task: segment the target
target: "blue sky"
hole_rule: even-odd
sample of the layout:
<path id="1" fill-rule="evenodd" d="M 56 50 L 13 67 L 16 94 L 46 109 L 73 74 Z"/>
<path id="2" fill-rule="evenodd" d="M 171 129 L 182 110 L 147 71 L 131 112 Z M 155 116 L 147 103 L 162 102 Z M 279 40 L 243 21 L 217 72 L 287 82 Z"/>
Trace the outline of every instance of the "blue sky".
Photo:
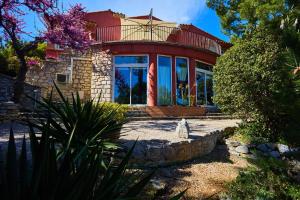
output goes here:
<path id="1" fill-rule="evenodd" d="M 106 10 L 110 9 L 114 11 L 123 13 L 127 16 L 132 16 L 145 15 L 149 14 L 151 8 L 153 8 L 153 15 L 163 20 L 168 21 L 180 23 L 190 24 L 191 23 L 207 32 L 212 34 L 226 41 L 229 41 L 229 38 L 223 34 L 222 34 L 220 22 L 218 17 L 214 11 L 209 9 L 206 5 L 205 0 L 59 0 L 63 3 L 63 7 L 66 8 L 70 5 L 77 3 L 81 3 L 85 7 L 87 11 L 93 11 Z M 31 16 L 27 16 L 26 22 L 31 26 L 26 29 L 31 32 L 35 32 L 39 27 L 38 18 Z M 32 25 L 37 24 L 34 26 Z"/>

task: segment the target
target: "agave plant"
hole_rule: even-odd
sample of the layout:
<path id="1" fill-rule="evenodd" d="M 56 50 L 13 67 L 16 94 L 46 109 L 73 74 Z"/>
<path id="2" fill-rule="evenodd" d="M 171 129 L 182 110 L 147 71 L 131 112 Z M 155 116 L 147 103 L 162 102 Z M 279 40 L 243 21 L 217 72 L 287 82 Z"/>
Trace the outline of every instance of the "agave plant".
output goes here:
<path id="1" fill-rule="evenodd" d="M 71 157 L 71 150 L 68 146 L 60 156 L 59 156 L 56 150 L 55 145 L 56 141 L 50 136 L 50 124 L 48 120 L 47 126 L 40 137 L 36 134 L 32 127 L 30 133 L 30 138 L 32 159 L 28 160 L 26 154 L 26 144 L 24 136 L 20 158 L 17 161 L 15 140 L 11 129 L 7 153 L 6 162 L 0 163 L 0 192 L 3 199 L 43 199 L 48 200 L 53 199 L 70 199 L 74 200 L 79 199 L 103 199 L 107 200 L 114 199 L 132 199 L 137 196 L 150 179 L 153 173 L 146 174 L 143 178 L 137 179 L 136 173 L 130 173 L 126 172 L 126 167 L 134 146 L 130 150 L 118 165 L 116 166 L 111 163 L 105 169 L 100 166 L 102 159 L 100 154 L 95 150 L 91 151 L 88 155 L 82 158 L 81 162 L 74 167 Z M 80 156 L 80 151 L 86 147 L 82 147 L 78 152 L 76 156 Z M 70 144 L 74 138 L 70 136 Z"/>
<path id="2" fill-rule="evenodd" d="M 62 151 L 67 148 L 70 148 L 71 156 L 72 157 L 81 151 L 81 158 L 83 153 L 88 153 L 91 151 L 95 151 L 101 154 L 108 154 L 117 149 L 117 147 L 114 142 L 119 136 L 121 127 L 124 121 L 120 120 L 119 107 L 112 108 L 108 110 L 105 103 L 101 103 L 92 99 L 82 103 L 78 94 L 72 96 L 71 102 L 65 97 L 55 83 L 54 84 L 55 88 L 60 98 L 59 104 L 52 100 L 52 91 L 49 98 L 37 102 L 42 110 L 47 111 L 37 113 L 39 117 L 38 120 L 33 121 L 28 121 L 31 126 L 42 132 L 45 131 L 45 127 L 49 128 L 48 132 L 53 138 L 60 148 L 57 149 Z M 86 147 L 88 151 L 83 151 L 82 147 Z M 46 119 L 48 119 L 49 126 L 46 126 Z M 71 138 L 73 142 L 69 142 Z"/>
<path id="3" fill-rule="evenodd" d="M 57 200 L 55 199 L 74 200 L 78 199 L 89 200 L 138 199 L 137 195 L 141 192 L 152 176 L 154 171 L 147 173 L 127 170 L 128 163 L 133 150 L 134 146 L 129 150 L 123 158 L 115 157 L 112 153 L 117 147 L 114 142 L 122 123 L 114 118 L 117 110 L 113 109 L 108 112 L 103 112 L 104 105 L 91 100 L 84 103 L 80 101 L 79 95 L 73 97 L 71 102 L 64 98 L 58 87 L 55 86 L 62 100 L 62 104 L 55 104 L 51 98 L 38 102 L 47 112 L 39 113 L 39 119 L 33 122 L 28 120 L 28 124 L 30 129 L 29 137 L 30 141 L 30 150 L 27 150 L 26 140 L 24 136 L 20 155 L 18 159 L 13 131 L 11 129 L 8 146 L 6 160 L 0 159 L 0 189 L 1 199 L 34 199 Z M 183 192 L 171 199 L 174 200 L 178 199 L 185 193 Z M 31 159 L 27 159 L 27 153 L 30 153 Z"/>

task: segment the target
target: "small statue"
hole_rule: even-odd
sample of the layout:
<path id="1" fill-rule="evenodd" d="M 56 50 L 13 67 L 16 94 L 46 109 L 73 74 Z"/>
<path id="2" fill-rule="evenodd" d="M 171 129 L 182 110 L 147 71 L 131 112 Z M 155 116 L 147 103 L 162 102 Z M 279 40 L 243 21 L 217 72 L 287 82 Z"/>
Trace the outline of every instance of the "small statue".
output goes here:
<path id="1" fill-rule="evenodd" d="M 190 131 L 189 126 L 186 120 L 184 119 L 183 119 L 179 122 L 178 123 L 178 124 L 176 128 L 176 133 L 177 133 L 179 138 L 183 138 L 188 139 L 189 137 L 189 135 Z"/>

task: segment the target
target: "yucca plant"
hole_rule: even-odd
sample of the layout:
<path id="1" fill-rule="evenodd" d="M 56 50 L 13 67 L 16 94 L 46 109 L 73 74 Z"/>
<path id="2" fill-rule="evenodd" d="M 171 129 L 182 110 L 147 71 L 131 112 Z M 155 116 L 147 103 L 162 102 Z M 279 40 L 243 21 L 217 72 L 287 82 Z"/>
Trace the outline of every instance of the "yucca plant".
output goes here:
<path id="1" fill-rule="evenodd" d="M 72 96 L 71 101 L 65 97 L 54 82 L 55 89 L 60 97 L 59 103 L 52 101 L 52 91 L 49 98 L 45 98 L 41 101 L 37 101 L 38 104 L 43 111 L 38 113 L 38 120 L 32 121 L 28 121 L 31 126 L 43 132 L 46 126 L 49 130 L 48 131 L 58 145 L 57 149 L 62 151 L 68 147 L 70 150 L 72 157 L 81 151 L 81 159 L 83 153 L 88 153 L 92 151 L 96 151 L 102 155 L 109 154 L 118 148 L 114 142 L 119 136 L 121 127 L 124 121 L 120 120 L 119 107 L 115 107 L 108 110 L 105 103 L 101 103 L 92 99 L 82 102 L 78 94 Z M 49 127 L 46 124 L 45 119 L 48 119 Z M 83 151 L 82 147 L 87 148 L 87 151 Z M 72 141 L 70 144 L 70 137 Z"/>
<path id="2" fill-rule="evenodd" d="M 109 162 L 107 168 L 101 167 L 102 155 L 97 152 L 97 150 L 93 150 L 88 154 L 82 158 L 81 162 L 74 167 L 71 157 L 71 149 L 68 147 L 59 155 L 55 148 L 56 142 L 50 135 L 50 123 L 48 122 L 40 137 L 36 134 L 32 127 L 30 133 L 30 138 L 32 159 L 28 160 L 26 154 L 26 144 L 24 136 L 22 148 L 19 159 L 17 160 L 16 147 L 12 130 L 11 130 L 6 159 L 6 161 L 0 163 L 0 187 L 1 199 L 39 199 L 48 200 L 63 199 L 65 200 L 70 199 L 74 200 L 79 199 L 101 199 L 105 200 L 116 199 L 134 199 L 148 182 L 153 174 L 153 171 L 143 176 L 127 172 L 126 169 L 130 156 L 134 147 L 133 146 L 117 166 Z M 76 155 L 79 156 L 82 149 L 86 148 L 87 144 L 80 149 Z M 70 144 L 73 139 L 70 135 Z"/>

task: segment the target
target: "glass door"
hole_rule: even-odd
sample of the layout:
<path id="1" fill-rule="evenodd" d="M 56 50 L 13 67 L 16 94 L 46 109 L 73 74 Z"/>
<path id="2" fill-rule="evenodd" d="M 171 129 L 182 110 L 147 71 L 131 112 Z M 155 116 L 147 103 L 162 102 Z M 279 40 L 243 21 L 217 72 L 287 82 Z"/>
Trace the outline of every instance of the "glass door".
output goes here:
<path id="1" fill-rule="evenodd" d="M 197 105 L 209 105 L 213 106 L 214 105 L 213 100 L 213 77 L 212 72 L 210 72 L 203 70 L 196 69 L 196 76 L 197 94 Z"/>
<path id="2" fill-rule="evenodd" d="M 147 68 L 131 68 L 131 104 L 146 104 L 147 102 Z"/>
<path id="3" fill-rule="evenodd" d="M 138 56 L 130 55 L 120 55 L 118 56 L 114 56 L 115 77 L 114 82 L 114 102 L 122 104 L 136 105 L 140 104 L 143 105 L 147 104 L 147 76 L 148 60 L 148 56 L 142 55 L 136 55 Z"/>

